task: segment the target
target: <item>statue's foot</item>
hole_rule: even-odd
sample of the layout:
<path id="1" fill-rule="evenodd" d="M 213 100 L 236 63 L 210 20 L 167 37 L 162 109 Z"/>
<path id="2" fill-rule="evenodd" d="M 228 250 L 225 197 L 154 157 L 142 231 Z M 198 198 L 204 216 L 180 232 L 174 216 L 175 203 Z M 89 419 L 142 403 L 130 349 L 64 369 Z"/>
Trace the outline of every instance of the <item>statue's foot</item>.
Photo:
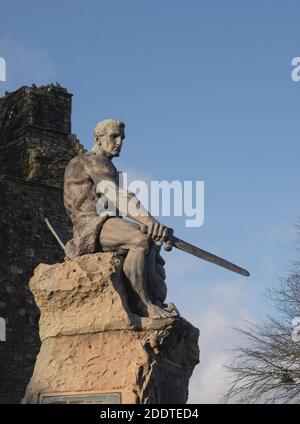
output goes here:
<path id="1" fill-rule="evenodd" d="M 144 317 L 148 317 L 154 319 L 160 319 L 180 316 L 180 315 L 177 309 L 173 303 L 161 305 L 164 307 L 161 307 L 155 304 L 151 303 L 146 303 L 139 302 L 137 306 L 137 311 L 140 316 Z"/>
<path id="2" fill-rule="evenodd" d="M 168 318 L 171 316 L 169 311 L 166 310 L 152 303 L 147 305 L 147 309 L 148 317 L 153 319 L 157 319 Z"/>
<path id="3" fill-rule="evenodd" d="M 147 309 L 148 315 L 151 318 L 171 318 L 178 317 L 180 316 L 179 312 L 173 303 L 161 305 L 163 306 L 161 307 L 152 303 L 147 305 Z"/>
<path id="4" fill-rule="evenodd" d="M 164 304 L 164 310 L 168 312 L 169 314 L 169 316 L 175 317 L 179 317 L 180 315 L 180 314 L 178 310 L 174 304 L 175 303 L 167 303 L 169 304 Z"/>

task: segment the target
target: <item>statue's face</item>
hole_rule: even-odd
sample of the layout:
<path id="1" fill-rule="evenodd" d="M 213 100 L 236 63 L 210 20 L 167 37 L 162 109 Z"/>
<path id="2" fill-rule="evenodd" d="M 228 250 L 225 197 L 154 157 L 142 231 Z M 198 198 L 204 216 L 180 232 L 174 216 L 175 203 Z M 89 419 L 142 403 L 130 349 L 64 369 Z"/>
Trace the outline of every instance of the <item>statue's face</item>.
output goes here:
<path id="1" fill-rule="evenodd" d="M 109 125 L 106 129 L 106 133 L 100 137 L 96 138 L 98 145 L 98 149 L 100 153 L 109 158 L 115 157 L 120 155 L 121 150 L 123 141 L 125 137 L 124 129 L 121 128 L 116 125 Z"/>

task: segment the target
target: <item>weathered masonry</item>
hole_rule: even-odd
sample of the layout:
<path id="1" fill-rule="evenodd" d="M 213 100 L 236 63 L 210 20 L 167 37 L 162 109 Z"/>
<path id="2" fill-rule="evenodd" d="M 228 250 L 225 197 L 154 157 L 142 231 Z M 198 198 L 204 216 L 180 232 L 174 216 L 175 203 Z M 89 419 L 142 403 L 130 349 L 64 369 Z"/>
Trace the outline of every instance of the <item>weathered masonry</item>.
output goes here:
<path id="1" fill-rule="evenodd" d="M 39 315 L 31 294 L 28 290 L 28 282 L 36 266 L 42 262 L 51 264 L 62 261 L 64 257 L 63 252 L 41 218 L 44 213 L 61 232 L 62 239 L 68 238 L 71 227 L 63 205 L 63 181 L 65 168 L 70 159 L 85 150 L 71 131 L 71 101 L 72 95 L 59 85 L 50 85 L 38 87 L 23 87 L 0 98 L 0 317 L 5 319 L 6 341 L 0 341 L 0 403 L 20 403 L 33 368 L 39 347 L 38 324 Z"/>

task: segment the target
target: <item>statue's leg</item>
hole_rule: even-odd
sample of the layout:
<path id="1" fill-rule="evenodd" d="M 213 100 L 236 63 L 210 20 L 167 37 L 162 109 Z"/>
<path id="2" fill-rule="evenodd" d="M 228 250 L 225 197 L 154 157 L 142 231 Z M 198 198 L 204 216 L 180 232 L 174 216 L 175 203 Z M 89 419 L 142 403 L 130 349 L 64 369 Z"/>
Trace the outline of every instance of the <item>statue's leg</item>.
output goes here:
<path id="1" fill-rule="evenodd" d="M 167 289 L 165 281 L 166 275 L 162 263 L 165 263 L 159 253 L 159 247 L 153 242 L 147 259 L 147 285 L 152 303 L 162 307 L 166 299 Z"/>
<path id="2" fill-rule="evenodd" d="M 152 304 L 147 286 L 146 269 L 146 258 L 149 252 L 151 242 L 146 235 L 140 231 L 139 225 L 127 220 L 115 217 L 109 219 L 104 223 L 100 233 L 100 243 L 103 251 L 123 251 L 127 252 L 123 268 L 124 273 L 131 284 L 132 288 L 140 300 L 137 306 L 137 310 L 142 316 L 157 317 L 165 317 L 170 315 L 157 305 Z"/>

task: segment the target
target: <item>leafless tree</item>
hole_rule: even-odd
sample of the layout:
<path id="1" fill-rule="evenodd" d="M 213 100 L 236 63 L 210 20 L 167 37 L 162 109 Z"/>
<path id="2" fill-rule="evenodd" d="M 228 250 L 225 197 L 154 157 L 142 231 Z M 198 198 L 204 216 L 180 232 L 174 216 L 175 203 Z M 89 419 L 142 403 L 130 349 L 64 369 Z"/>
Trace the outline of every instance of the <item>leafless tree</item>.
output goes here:
<path id="1" fill-rule="evenodd" d="M 234 349 L 232 362 L 227 368 L 233 377 L 230 388 L 224 398 L 224 402 L 261 403 L 300 403 L 300 270 L 300 262 L 293 265 L 286 279 L 282 279 L 278 288 L 269 291 L 268 297 L 275 302 L 278 313 L 278 318 L 269 317 L 263 324 L 254 324 L 246 321 L 242 329 L 235 329 L 245 337 L 245 345 Z M 298 316 L 298 327 L 295 319 Z M 292 322 L 294 320 L 294 328 Z"/>

